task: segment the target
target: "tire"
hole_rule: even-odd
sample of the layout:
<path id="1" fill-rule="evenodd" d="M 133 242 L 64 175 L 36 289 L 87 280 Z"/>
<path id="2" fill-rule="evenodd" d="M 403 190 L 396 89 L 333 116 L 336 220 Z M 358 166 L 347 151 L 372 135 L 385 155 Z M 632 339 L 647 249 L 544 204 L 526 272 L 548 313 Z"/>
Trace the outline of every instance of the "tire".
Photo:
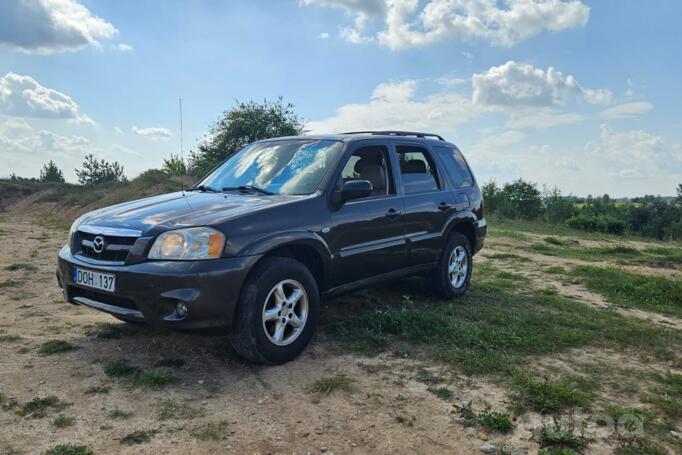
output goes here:
<path id="1" fill-rule="evenodd" d="M 471 247 L 467 238 L 463 235 L 459 233 L 452 233 L 447 240 L 437 266 L 430 274 L 429 279 L 434 292 L 439 296 L 445 299 L 449 299 L 462 296 L 467 290 L 469 286 L 473 267 L 473 260 L 471 252 Z M 456 251 L 463 255 L 465 262 L 459 262 L 460 265 L 458 269 L 462 273 L 456 275 L 456 279 L 452 279 L 454 275 L 450 275 L 451 258 Z"/>
<path id="2" fill-rule="evenodd" d="M 316 281 L 310 271 L 301 263 L 293 259 L 281 257 L 266 257 L 257 264 L 244 283 L 238 303 L 229 336 L 233 347 L 243 358 L 256 363 L 272 365 L 285 363 L 297 357 L 308 344 L 315 330 L 319 316 L 319 293 Z M 284 308 L 280 302 L 286 302 Z"/>

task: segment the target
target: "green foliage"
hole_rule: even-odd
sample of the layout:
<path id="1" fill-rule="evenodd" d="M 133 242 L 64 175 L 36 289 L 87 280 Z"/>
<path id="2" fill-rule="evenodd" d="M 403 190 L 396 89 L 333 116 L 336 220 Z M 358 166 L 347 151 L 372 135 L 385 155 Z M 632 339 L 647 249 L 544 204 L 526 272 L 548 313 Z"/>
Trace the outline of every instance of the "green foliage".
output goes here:
<path id="1" fill-rule="evenodd" d="M 281 97 L 273 102 L 264 100 L 261 104 L 253 101 L 245 102 L 237 102 L 235 106 L 224 112 L 223 116 L 214 124 L 210 127 L 209 134 L 210 139 L 204 144 L 200 145 L 196 152 L 191 152 L 189 158 L 189 170 L 192 175 L 204 175 L 222 161 L 246 145 L 254 141 L 276 137 L 300 135 L 304 132 L 303 121 L 295 114 L 293 104 L 283 102 Z"/>
<path id="2" fill-rule="evenodd" d="M 123 168 L 118 162 L 109 162 L 103 159 L 98 160 L 91 154 L 87 154 L 82 164 L 82 168 L 75 170 L 78 180 L 81 185 L 95 185 L 112 182 L 122 182 L 126 181 Z"/>
<path id="3" fill-rule="evenodd" d="M 62 170 L 58 168 L 56 164 L 50 159 L 49 163 L 45 164 L 40 172 L 40 181 L 43 182 L 64 183 L 65 181 Z"/>
<path id="4" fill-rule="evenodd" d="M 94 455 L 93 450 L 88 447 L 84 445 L 60 444 L 46 451 L 44 455 Z"/>
<path id="5" fill-rule="evenodd" d="M 163 160 L 162 170 L 168 174 L 174 176 L 183 176 L 187 174 L 187 167 L 183 159 L 178 155 L 171 154 L 170 158 Z"/>
<path id="6" fill-rule="evenodd" d="M 158 433 L 158 430 L 140 430 L 133 432 L 126 435 L 120 439 L 120 443 L 128 445 L 134 445 L 146 443 L 150 442 L 153 437 Z"/>
<path id="7" fill-rule="evenodd" d="M 335 376 L 324 377 L 312 383 L 307 389 L 309 393 L 320 395 L 328 395 L 336 391 L 352 392 L 354 390 L 353 385 L 353 380 L 344 375 L 333 375 Z"/>
<path id="8" fill-rule="evenodd" d="M 541 194 L 536 184 L 524 181 L 523 179 L 519 179 L 500 188 L 494 182 L 490 182 L 484 185 L 482 189 L 485 207 L 491 213 L 499 213 L 502 217 L 528 219 L 538 219 L 542 214 L 543 208 Z"/>
<path id="9" fill-rule="evenodd" d="M 512 431 L 514 427 L 514 425 L 509 415 L 505 413 L 492 412 L 487 408 L 477 415 L 476 419 L 479 424 L 491 430 L 503 433 L 508 433 Z"/>
<path id="10" fill-rule="evenodd" d="M 60 411 L 71 405 L 71 403 L 64 401 L 53 395 L 43 398 L 35 398 L 23 405 L 18 405 L 15 409 L 15 413 L 18 415 L 27 417 L 40 418 L 45 417 L 49 409 Z"/>
<path id="11" fill-rule="evenodd" d="M 70 416 L 66 416 L 62 414 L 60 414 L 53 419 L 52 423 L 55 427 L 59 428 L 63 428 L 68 427 L 73 425 L 75 421 L 75 418 Z"/>
<path id="12" fill-rule="evenodd" d="M 582 213 L 571 217 L 565 221 L 568 226 L 572 228 L 577 229 L 594 232 L 599 232 L 619 235 L 624 233 L 626 227 L 625 222 L 608 215 L 591 215 Z"/>
<path id="13" fill-rule="evenodd" d="M 178 377 L 169 372 L 146 369 L 131 378 L 131 385 L 135 387 L 139 387 L 155 389 L 159 389 L 167 385 L 179 382 Z"/>
<path id="14" fill-rule="evenodd" d="M 106 375 L 111 377 L 118 378 L 130 377 L 140 372 L 140 369 L 137 367 L 129 365 L 127 361 L 123 359 L 120 359 L 112 361 L 106 362 L 104 366 L 104 371 Z"/>
<path id="15" fill-rule="evenodd" d="M 566 380 L 558 381 L 551 381 L 547 379 L 539 382 L 524 374 L 517 373 L 514 378 L 514 387 L 516 391 L 515 399 L 520 410 L 529 409 L 542 414 L 554 414 L 573 407 L 586 407 L 591 403 L 592 399 L 591 389 L 594 387 L 590 384 L 579 381 L 570 382 Z"/>
<path id="16" fill-rule="evenodd" d="M 232 433 L 228 429 L 230 424 L 226 421 L 222 421 L 218 422 L 213 422 L 205 423 L 194 428 L 189 433 L 195 438 L 202 441 L 219 441 L 224 439 Z"/>
<path id="17" fill-rule="evenodd" d="M 29 271 L 36 271 L 37 267 L 31 264 L 23 263 L 14 263 L 4 267 L 5 270 L 12 271 L 24 270 Z"/>
<path id="18" fill-rule="evenodd" d="M 51 340 L 43 343 L 40 347 L 38 351 L 40 354 L 49 355 L 58 353 L 67 352 L 75 349 L 75 346 L 70 343 L 66 341 L 60 340 Z"/>
<path id="19" fill-rule="evenodd" d="M 431 392 L 438 397 L 446 401 L 452 399 L 453 395 L 453 392 L 449 389 L 445 387 L 441 387 L 439 388 L 429 388 L 430 393 Z"/>
<path id="20" fill-rule="evenodd" d="M 574 270 L 575 275 L 581 278 L 588 289 L 604 294 L 611 302 L 624 306 L 641 308 L 678 316 L 682 315 L 682 280 L 660 276 L 644 275 L 631 272 L 615 267 L 577 266 Z"/>
<path id="21" fill-rule="evenodd" d="M 624 441 L 613 451 L 614 455 L 668 455 L 670 452 L 656 442 L 645 438 L 638 437 Z"/>
<path id="22" fill-rule="evenodd" d="M 567 427 L 563 427 L 559 421 L 555 419 L 554 425 L 550 426 L 543 426 L 540 435 L 540 444 L 542 448 L 546 448 L 554 451 L 548 452 L 552 454 L 561 453 L 572 453 L 570 452 L 556 452 L 556 450 L 572 450 L 573 452 L 582 453 L 591 440 L 574 433 L 573 428 Z"/>

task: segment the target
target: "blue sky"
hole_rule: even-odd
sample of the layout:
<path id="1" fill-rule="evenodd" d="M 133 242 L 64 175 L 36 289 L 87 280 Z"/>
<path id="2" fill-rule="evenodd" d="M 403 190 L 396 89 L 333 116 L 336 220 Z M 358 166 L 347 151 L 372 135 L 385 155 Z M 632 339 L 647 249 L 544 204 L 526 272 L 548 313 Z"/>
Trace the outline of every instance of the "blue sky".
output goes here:
<path id="1" fill-rule="evenodd" d="M 580 195 L 609 192 L 612 196 L 633 196 L 645 193 L 672 194 L 682 179 L 682 96 L 678 87 L 682 74 L 682 36 L 675 21 L 682 16 L 682 3 L 673 0 L 648 2 L 569 0 L 407 0 L 177 1 L 144 1 L 8 0 L 0 8 L 0 175 L 37 176 L 43 163 L 53 158 L 64 170 L 68 180 L 74 180 L 73 170 L 87 153 L 122 162 L 129 177 L 161 164 L 163 158 L 179 150 L 178 97 L 183 98 L 185 149 L 193 147 L 214 120 L 237 100 L 282 97 L 294 104 L 312 132 L 383 128 L 428 130 L 443 134 L 463 150 L 480 180 L 503 182 L 522 177 Z"/>

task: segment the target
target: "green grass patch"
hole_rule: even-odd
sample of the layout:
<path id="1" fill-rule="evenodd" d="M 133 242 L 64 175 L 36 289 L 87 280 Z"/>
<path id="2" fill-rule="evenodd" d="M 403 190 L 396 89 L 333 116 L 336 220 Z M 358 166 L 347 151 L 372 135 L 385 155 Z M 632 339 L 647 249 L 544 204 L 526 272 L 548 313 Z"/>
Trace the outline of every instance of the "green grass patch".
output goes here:
<path id="1" fill-rule="evenodd" d="M 515 392 L 514 398 L 518 411 L 530 410 L 544 414 L 556 414 L 574 407 L 587 408 L 593 400 L 593 392 L 596 388 L 595 384 L 580 377 L 569 380 L 552 381 L 547 379 L 541 381 L 537 381 L 525 374 L 517 373 L 513 380 L 513 384 Z"/>
<path id="2" fill-rule="evenodd" d="M 487 235 L 492 238 L 498 237 L 509 238 L 515 240 L 524 241 L 528 240 L 528 236 L 519 231 L 493 228 L 489 227 L 487 231 Z"/>
<path id="3" fill-rule="evenodd" d="M 511 260 L 521 262 L 531 262 L 530 258 L 513 253 L 496 253 L 486 256 L 490 259 L 497 260 Z"/>
<path id="4" fill-rule="evenodd" d="M 64 444 L 60 444 L 44 452 L 45 455 L 94 455 L 94 451 L 87 446 L 83 445 Z"/>
<path id="5" fill-rule="evenodd" d="M 75 422 L 75 417 L 70 416 L 66 416 L 62 414 L 61 414 L 53 418 L 52 424 L 56 427 L 59 428 L 64 428 L 72 426 Z"/>
<path id="6" fill-rule="evenodd" d="M 190 419 L 202 416 L 204 415 L 203 410 L 192 407 L 187 404 L 181 403 L 175 400 L 167 399 L 159 403 L 157 409 L 157 416 L 160 421 L 175 419 Z"/>
<path id="7" fill-rule="evenodd" d="M 38 269 L 37 267 L 31 264 L 23 263 L 13 263 L 4 267 L 5 270 L 10 271 L 17 271 L 21 270 L 28 271 L 37 271 Z"/>
<path id="8" fill-rule="evenodd" d="M 338 391 L 349 392 L 354 392 L 353 380 L 345 375 L 340 374 L 335 376 L 324 377 L 319 379 L 308 386 L 307 391 L 313 394 L 325 396 Z"/>
<path id="9" fill-rule="evenodd" d="M 160 431 L 155 429 L 149 430 L 141 430 L 135 431 L 126 435 L 119 440 L 120 444 L 131 445 L 135 445 L 147 443 L 151 441 L 151 439 Z"/>
<path id="10" fill-rule="evenodd" d="M 195 427 L 190 431 L 190 435 L 195 438 L 202 441 L 219 441 L 225 439 L 233 433 L 229 429 L 229 423 L 226 421 L 220 421 L 218 422 L 210 422 L 199 425 Z"/>
<path id="11" fill-rule="evenodd" d="M 92 386 L 88 388 L 84 391 L 84 393 L 89 395 L 102 394 L 108 394 L 112 388 L 108 386 L 95 385 L 97 386 Z"/>
<path id="12" fill-rule="evenodd" d="M 24 339 L 21 336 L 17 335 L 0 335 L 0 342 L 18 342 Z"/>
<path id="13" fill-rule="evenodd" d="M 447 401 L 451 400 L 453 396 L 453 392 L 449 389 L 445 387 L 440 387 L 438 388 L 429 388 L 428 390 L 435 395 L 440 398 Z"/>
<path id="14" fill-rule="evenodd" d="M 579 266 L 574 269 L 574 274 L 581 279 L 586 287 L 591 290 L 602 294 L 613 303 L 626 307 L 634 307 L 682 317 L 682 280 L 658 276 L 642 275 L 613 267 Z"/>
<path id="15" fill-rule="evenodd" d="M 514 425 L 509 415 L 505 413 L 493 412 L 489 409 L 486 409 L 476 416 L 476 421 L 482 426 L 491 430 L 503 433 L 509 433 L 514 429 Z"/>
<path id="16" fill-rule="evenodd" d="M 509 291 L 523 285 L 519 282 L 512 288 L 489 284 L 497 272 L 493 270 L 479 276 L 471 290 L 463 297 L 454 301 L 445 302 L 425 297 L 413 305 L 403 305 L 399 296 L 401 289 L 393 291 L 385 289 L 369 291 L 382 294 L 369 300 L 344 299 L 344 312 L 334 313 L 332 309 L 324 317 L 331 319 L 324 323 L 345 348 L 366 354 L 377 354 L 401 342 L 408 348 L 419 349 L 415 354 L 423 355 L 424 351 L 468 374 L 508 372 L 525 362 L 531 356 L 555 354 L 565 350 L 590 346 L 604 348 L 634 349 L 667 359 L 682 346 L 682 335 L 672 330 L 622 316 L 614 312 L 604 312 L 559 295 L 542 295 L 534 291 Z"/>
<path id="17" fill-rule="evenodd" d="M 561 266 L 551 266 L 544 269 L 543 270 L 545 273 L 555 275 L 559 275 L 564 274 L 567 272 L 565 268 Z"/>
<path id="18" fill-rule="evenodd" d="M 550 236 L 544 238 L 544 241 L 550 244 L 558 246 L 564 246 L 564 242 L 561 240 L 555 237 Z"/>
<path id="19" fill-rule="evenodd" d="M 553 426 L 543 426 L 540 433 L 539 441 L 542 448 L 555 451 L 550 453 L 557 453 L 556 450 L 571 450 L 577 453 L 582 453 L 587 447 L 590 442 L 590 440 L 582 436 L 575 434 L 572 428 L 562 426 L 557 419 Z"/>
<path id="20" fill-rule="evenodd" d="M 126 360 L 122 359 L 117 360 L 109 361 L 105 363 L 104 367 L 104 371 L 107 376 L 114 378 L 126 378 L 138 374 L 141 370 L 141 368 L 130 365 Z"/>
<path id="21" fill-rule="evenodd" d="M 135 414 L 134 413 L 130 411 L 126 411 L 118 408 L 113 408 L 115 409 L 109 410 L 106 414 L 108 418 L 113 419 L 126 419 L 131 417 Z"/>
<path id="22" fill-rule="evenodd" d="M 68 342 L 63 340 L 50 340 L 40 345 L 38 352 L 44 355 L 49 355 L 66 352 L 73 350 L 77 347 Z"/>
<path id="23" fill-rule="evenodd" d="M 638 437 L 624 441 L 614 449 L 614 455 L 668 455 L 671 453 L 662 446 L 656 442 L 647 438 Z"/>
<path id="24" fill-rule="evenodd" d="M 15 413 L 20 416 L 26 417 L 39 418 L 45 417 L 49 410 L 60 411 L 72 405 L 73 404 L 65 401 L 53 395 L 43 398 L 35 398 L 28 402 L 22 405 L 17 405 L 15 408 Z"/>

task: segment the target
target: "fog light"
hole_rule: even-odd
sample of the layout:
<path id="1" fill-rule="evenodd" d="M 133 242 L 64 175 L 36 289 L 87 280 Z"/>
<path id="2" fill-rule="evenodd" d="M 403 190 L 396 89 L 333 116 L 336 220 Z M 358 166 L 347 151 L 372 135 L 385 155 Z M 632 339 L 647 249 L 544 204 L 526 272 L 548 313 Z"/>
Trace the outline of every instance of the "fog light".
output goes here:
<path id="1" fill-rule="evenodd" d="M 176 312 L 178 316 L 182 317 L 186 316 L 188 312 L 188 308 L 186 306 L 183 302 L 178 302 L 176 305 Z"/>

